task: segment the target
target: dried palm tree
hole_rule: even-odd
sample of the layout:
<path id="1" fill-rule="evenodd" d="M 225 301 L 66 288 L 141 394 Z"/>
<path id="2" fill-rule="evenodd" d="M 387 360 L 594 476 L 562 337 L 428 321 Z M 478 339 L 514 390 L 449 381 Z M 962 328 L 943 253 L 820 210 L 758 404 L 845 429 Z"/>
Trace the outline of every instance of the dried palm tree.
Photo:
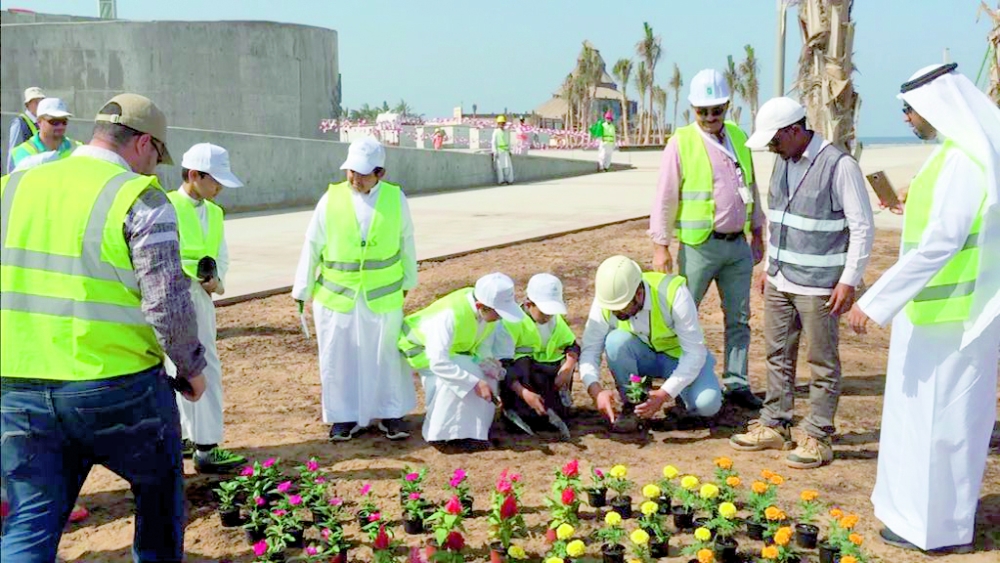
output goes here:
<path id="1" fill-rule="evenodd" d="M 993 22 L 993 27 L 988 37 L 989 46 L 987 55 L 989 59 L 989 84 L 987 90 L 988 95 L 992 98 L 994 102 L 1000 105 L 1000 3 L 998 3 L 998 7 L 995 11 L 987 5 L 985 1 L 981 1 L 981 5 L 976 19 L 984 13 L 988 14 Z"/>
<path id="2" fill-rule="evenodd" d="M 677 123 L 679 99 L 680 91 L 684 83 L 680 70 L 677 64 L 675 62 L 673 69 L 673 74 L 669 83 L 669 87 L 674 91 L 674 105 L 673 120 L 671 128 L 671 134 L 675 133 L 677 128 Z"/>
<path id="3" fill-rule="evenodd" d="M 744 98 L 742 78 L 732 56 L 727 56 L 727 67 L 723 74 L 724 79 L 726 80 L 730 95 L 731 119 L 739 125 L 741 114 L 741 108 L 735 100 L 737 96 Z"/>
<path id="4" fill-rule="evenodd" d="M 647 22 L 643 22 L 643 37 L 636 45 L 636 49 L 637 53 L 646 64 L 649 77 L 647 89 L 649 94 L 649 107 L 652 108 L 653 104 L 653 92 L 652 87 L 655 82 L 655 69 L 662 55 L 661 37 L 654 34 L 652 27 Z M 649 142 L 652 131 L 652 121 L 648 120 L 646 132 L 646 142 Z M 641 92 L 645 93 L 646 89 Z"/>
<path id="5" fill-rule="evenodd" d="M 576 89 L 576 85 L 573 74 L 571 73 L 565 77 L 561 90 L 561 94 L 567 105 L 566 114 L 564 115 L 565 129 L 572 130 L 575 122 L 574 118 L 578 101 L 578 93 Z"/>
<path id="6" fill-rule="evenodd" d="M 627 95 L 627 89 L 631 77 L 633 66 L 633 60 L 626 58 L 620 58 L 613 67 L 613 73 L 616 79 L 621 86 L 624 138 L 626 144 L 629 144 L 629 118 L 628 109 L 629 103 Z"/>
<path id="7" fill-rule="evenodd" d="M 745 58 L 740 64 L 738 68 L 742 84 L 742 89 L 741 96 L 748 105 L 750 110 L 751 127 L 752 126 L 756 116 L 759 105 L 759 73 L 760 67 L 756 58 L 754 48 L 748 44 L 744 46 L 745 52 Z"/>
<path id="8" fill-rule="evenodd" d="M 682 115 L 685 121 L 686 125 L 691 123 L 691 113 L 690 108 L 686 108 L 683 112 Z"/>
<path id="9" fill-rule="evenodd" d="M 808 123 L 833 144 L 849 152 L 855 152 L 857 121 L 860 105 L 860 98 L 854 90 L 852 76 L 855 69 L 852 60 L 855 25 L 851 18 L 852 0 L 800 0 L 798 4 L 803 46 L 799 61 L 799 69 L 796 86 L 806 107 Z"/>
<path id="10" fill-rule="evenodd" d="M 639 132 L 639 138 L 638 140 L 640 144 L 645 142 L 643 136 L 644 124 L 648 118 L 646 107 L 646 98 L 641 94 L 650 89 L 651 83 L 650 73 L 644 60 L 638 63 L 634 80 L 636 88 L 640 93 Z"/>
<path id="11" fill-rule="evenodd" d="M 665 119 L 668 98 L 666 90 L 655 84 L 652 88 L 654 108 L 655 108 L 656 119 L 657 141 L 662 143 L 664 137 Z"/>

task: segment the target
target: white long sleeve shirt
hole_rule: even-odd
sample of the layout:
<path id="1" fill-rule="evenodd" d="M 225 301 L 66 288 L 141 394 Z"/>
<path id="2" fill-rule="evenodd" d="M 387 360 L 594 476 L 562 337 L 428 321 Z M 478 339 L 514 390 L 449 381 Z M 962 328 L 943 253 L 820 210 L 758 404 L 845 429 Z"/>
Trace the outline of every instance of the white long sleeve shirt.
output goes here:
<path id="1" fill-rule="evenodd" d="M 225 291 L 225 278 L 228 271 L 229 263 L 228 251 L 224 228 L 223 233 L 216 263 L 218 276 L 218 284 L 215 293 L 219 295 L 223 295 Z M 191 202 L 196 211 L 203 233 L 207 233 L 208 227 L 208 213 L 203 201 L 195 199 L 190 195 L 181 187 L 177 191 L 186 199 Z"/>
<path id="2" fill-rule="evenodd" d="M 674 398 L 696 379 L 705 363 L 708 353 L 698 318 L 697 308 L 690 292 L 686 286 L 682 286 L 677 290 L 672 308 L 667 305 L 665 292 L 659 293 L 660 309 L 665 313 L 664 321 L 677 335 L 682 351 L 677 367 L 661 388 Z M 599 381 L 600 368 L 607 335 L 617 327 L 617 318 L 612 314 L 609 321 L 605 319 L 603 310 L 595 301 L 591 308 L 584 330 L 580 364 L 580 376 L 585 388 Z M 633 331 L 640 340 L 649 345 L 650 341 L 650 316 L 652 312 L 652 293 L 648 283 L 643 281 L 645 297 L 643 306 L 634 318 L 630 319 Z"/>
<path id="3" fill-rule="evenodd" d="M 849 231 L 849 238 L 846 263 L 839 282 L 854 287 L 861 283 L 865 269 L 869 260 L 874 239 L 874 218 L 863 175 L 857 162 L 852 158 L 842 158 L 836 165 L 832 187 L 834 196 L 842 205 Z M 789 189 L 789 198 L 793 195 L 815 158 L 824 147 L 830 144 L 818 133 L 814 133 L 813 137 L 799 161 L 787 160 L 787 177 Z M 768 280 L 779 291 L 800 295 L 822 296 L 831 294 L 833 289 L 802 286 L 791 282 L 779 272 L 773 276 L 768 275 Z M 770 210 L 770 213 L 781 213 L 781 211 Z"/>
<path id="4" fill-rule="evenodd" d="M 323 250 L 327 242 L 326 227 L 328 194 L 324 194 L 317 204 L 306 234 L 306 243 L 303 247 L 292 292 L 293 299 L 307 301 L 312 297 Z M 403 290 L 410 290 L 417 285 L 417 269 L 413 222 L 405 195 L 401 194 L 401 217 L 402 221 L 400 247 L 402 255 L 403 275 Z M 350 192 L 362 240 L 366 240 L 375 210 L 380 184 L 378 184 L 367 194 L 362 194 L 354 190 Z"/>

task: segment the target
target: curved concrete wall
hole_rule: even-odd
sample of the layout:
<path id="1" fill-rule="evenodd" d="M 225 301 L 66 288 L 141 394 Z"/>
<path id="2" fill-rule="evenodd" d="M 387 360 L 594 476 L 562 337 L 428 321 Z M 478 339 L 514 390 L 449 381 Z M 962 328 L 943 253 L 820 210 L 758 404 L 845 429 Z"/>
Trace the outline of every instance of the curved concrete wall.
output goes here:
<path id="1" fill-rule="evenodd" d="M 23 88 L 40 85 L 49 95 L 66 99 L 75 115 L 90 119 L 108 99 L 119 92 L 130 91 L 149 96 L 165 111 L 172 126 L 321 139 L 319 120 L 330 117 L 339 103 L 337 32 L 310 26 L 264 22 L 141 22 L 116 20 L 57 23 L 2 24 L 0 79 L 0 109 L 7 112 L 21 111 Z"/>

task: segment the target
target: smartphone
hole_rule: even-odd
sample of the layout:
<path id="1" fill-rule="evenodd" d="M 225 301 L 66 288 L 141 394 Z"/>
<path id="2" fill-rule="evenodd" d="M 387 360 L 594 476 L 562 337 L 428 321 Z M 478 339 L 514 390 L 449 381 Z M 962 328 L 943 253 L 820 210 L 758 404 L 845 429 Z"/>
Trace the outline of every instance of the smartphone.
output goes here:
<path id="1" fill-rule="evenodd" d="M 891 209 L 899 207 L 901 203 L 896 192 L 888 179 L 882 171 L 878 171 L 866 176 L 873 189 L 883 206 Z"/>

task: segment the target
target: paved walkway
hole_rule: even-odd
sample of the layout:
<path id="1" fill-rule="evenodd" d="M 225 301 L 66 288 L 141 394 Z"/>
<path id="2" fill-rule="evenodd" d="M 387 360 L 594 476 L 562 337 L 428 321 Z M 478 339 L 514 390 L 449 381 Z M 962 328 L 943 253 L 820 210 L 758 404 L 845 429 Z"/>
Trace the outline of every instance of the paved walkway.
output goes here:
<path id="1" fill-rule="evenodd" d="M 615 154 L 615 163 L 631 165 L 631 169 L 538 183 L 467 190 L 460 192 L 412 197 L 410 204 L 415 224 L 418 260 L 425 260 L 551 234 L 581 229 L 648 215 L 653 197 L 658 173 L 659 152 L 626 152 Z M 226 220 L 226 235 L 232 261 L 227 281 L 226 299 L 291 286 L 307 226 L 312 213 L 310 209 L 268 214 L 236 215 Z M 904 186 L 930 151 L 930 147 L 910 146 L 869 149 L 862 155 L 862 167 L 865 173 L 883 169 L 897 188 Z M 536 154 L 595 160 L 597 154 L 593 151 L 540 151 Z M 769 178 L 773 156 L 758 153 L 754 158 L 760 178 Z M 885 212 L 875 216 L 879 228 L 900 228 L 900 218 Z"/>

